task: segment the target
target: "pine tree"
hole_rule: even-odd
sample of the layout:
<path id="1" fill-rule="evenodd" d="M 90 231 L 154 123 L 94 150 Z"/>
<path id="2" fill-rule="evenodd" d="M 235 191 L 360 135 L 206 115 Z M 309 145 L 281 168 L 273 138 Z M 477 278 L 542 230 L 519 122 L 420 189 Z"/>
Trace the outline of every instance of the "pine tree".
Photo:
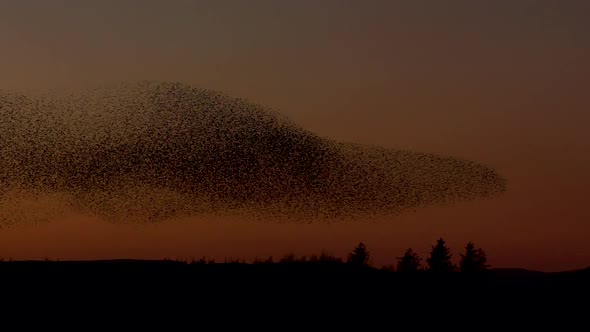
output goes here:
<path id="1" fill-rule="evenodd" d="M 397 266 L 397 272 L 414 272 L 419 271 L 421 258 L 411 249 L 413 248 L 408 248 L 402 257 L 397 257 L 398 261 Z"/>
<path id="2" fill-rule="evenodd" d="M 354 264 L 355 265 L 364 266 L 368 265 L 370 254 L 366 247 L 364 243 L 360 242 L 348 256 L 348 263 Z"/>
<path id="3" fill-rule="evenodd" d="M 468 272 L 466 273 L 479 272 L 485 270 L 490 266 L 487 263 L 487 259 L 485 251 L 480 248 L 476 249 L 474 243 L 470 242 L 465 246 L 465 254 L 461 254 L 460 266 L 461 272 Z"/>
<path id="4" fill-rule="evenodd" d="M 445 245 L 445 241 L 441 238 L 437 241 L 436 245 L 432 246 L 432 249 L 430 253 L 430 257 L 426 260 L 428 264 L 428 271 L 440 273 L 441 272 L 454 272 L 455 268 L 451 261 L 451 256 L 450 249 Z"/>

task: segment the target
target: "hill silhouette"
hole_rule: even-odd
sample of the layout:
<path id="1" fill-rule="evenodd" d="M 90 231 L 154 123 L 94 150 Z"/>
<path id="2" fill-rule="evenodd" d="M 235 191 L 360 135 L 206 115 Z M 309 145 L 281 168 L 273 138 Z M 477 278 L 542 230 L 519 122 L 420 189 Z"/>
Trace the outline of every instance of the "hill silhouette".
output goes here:
<path id="1" fill-rule="evenodd" d="M 202 213 L 236 213 L 262 217 L 268 220 L 288 219 L 297 220 L 332 218 L 350 218 L 394 214 L 427 205 L 492 196 L 505 190 L 505 181 L 492 169 L 477 163 L 449 157 L 340 142 L 320 137 L 295 125 L 271 109 L 214 91 L 200 89 L 177 83 L 142 82 L 107 86 L 81 92 L 40 95 L 0 93 L 0 181 L 4 201 L 15 203 L 24 194 L 33 200 L 49 192 L 63 202 L 63 208 L 93 213 L 113 221 L 159 221 L 172 217 Z M 7 222 L 17 217 L 13 214 L 2 218 Z"/>
<path id="2" fill-rule="evenodd" d="M 490 269 L 486 263 L 475 270 L 465 262 L 476 247 L 477 252 L 484 253 L 470 241 L 465 247 L 460 269 L 432 269 L 432 263 L 426 268 L 419 268 L 420 258 L 409 248 L 398 261 L 402 262 L 395 271 L 387 266 L 377 269 L 369 265 L 371 253 L 361 241 L 350 253 L 347 260 L 326 254 L 299 257 L 289 254 L 276 261 L 271 257 L 247 263 L 243 260 L 227 260 L 222 264 L 206 258 L 191 261 L 171 260 L 145 260 L 123 259 L 88 261 L 0 261 L 0 284 L 4 286 L 3 299 L 8 304 L 23 300 L 27 303 L 46 301 L 53 303 L 57 300 L 93 306 L 107 304 L 127 313 L 133 310 L 156 312 L 172 307 L 176 313 L 179 308 L 222 308 L 225 315 L 228 309 L 240 311 L 253 309 L 266 313 L 289 309 L 299 312 L 315 312 L 338 311 L 367 317 L 380 310 L 397 308 L 395 312 L 411 312 L 418 310 L 423 314 L 447 314 L 460 309 L 472 318 L 484 319 L 487 314 L 482 308 L 496 307 L 502 310 L 502 318 L 510 318 L 506 314 L 509 310 L 522 317 L 526 310 L 535 314 L 557 304 L 562 309 L 572 295 L 580 297 L 590 293 L 590 269 L 552 273 L 519 269 Z M 297 317 L 295 321 L 317 321 L 317 315 Z M 440 255 L 431 251 L 429 258 L 431 263 Z M 331 321 L 331 317 L 319 315 L 319 319 Z M 439 248 L 445 242 L 442 238 L 436 241 Z M 408 258 L 418 265 L 408 264 Z"/>
<path id="3" fill-rule="evenodd" d="M 25 287 L 41 291 L 72 292 L 80 289 L 85 292 L 147 290 L 151 293 L 182 297 L 203 295 L 209 292 L 220 294 L 255 294 L 259 296 L 271 297 L 281 294 L 287 296 L 314 296 L 329 294 L 333 296 L 360 295 L 378 295 L 382 297 L 409 298 L 433 298 L 444 296 L 472 298 L 484 300 L 495 297 L 519 297 L 560 295 L 589 290 L 590 269 L 550 273 L 520 269 L 494 269 L 476 274 L 449 273 L 440 274 L 424 271 L 413 273 L 398 273 L 355 264 L 332 261 L 304 262 L 281 262 L 252 264 L 231 262 L 223 263 L 192 263 L 168 260 L 102 260 L 98 261 L 8 261 L 0 262 L 0 282 L 17 287 Z"/>

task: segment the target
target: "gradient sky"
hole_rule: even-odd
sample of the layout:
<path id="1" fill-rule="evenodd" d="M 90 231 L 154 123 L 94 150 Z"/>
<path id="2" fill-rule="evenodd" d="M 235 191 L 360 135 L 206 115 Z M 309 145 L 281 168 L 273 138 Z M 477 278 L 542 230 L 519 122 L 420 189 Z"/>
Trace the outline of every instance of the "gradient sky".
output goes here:
<path id="1" fill-rule="evenodd" d="M 158 225 L 115 225 L 76 215 L 43 224 L 23 225 L 0 229 L 0 256 L 22 259 L 52 258 L 71 259 L 117 258 L 185 258 L 207 256 L 218 259 L 280 256 L 291 251 L 301 256 L 325 250 L 342 257 L 360 240 L 373 252 L 375 266 L 390 264 L 410 245 L 424 256 L 438 237 L 445 237 L 457 257 L 465 242 L 474 241 L 488 252 L 490 263 L 497 267 L 520 267 L 550 271 L 590 267 L 590 134 L 587 129 L 590 120 L 590 2 L 585 0 L 409 1 L 129 1 L 125 0 L 77 1 L 7 0 L 0 3 L 0 90 L 41 90 L 66 87 L 73 88 L 115 81 L 154 80 L 178 81 L 225 92 L 270 106 L 316 134 L 334 139 L 457 156 L 491 165 L 508 179 L 508 192 L 500 198 L 430 208 L 401 216 L 342 224 L 276 224 L 212 218 L 173 221 Z"/>

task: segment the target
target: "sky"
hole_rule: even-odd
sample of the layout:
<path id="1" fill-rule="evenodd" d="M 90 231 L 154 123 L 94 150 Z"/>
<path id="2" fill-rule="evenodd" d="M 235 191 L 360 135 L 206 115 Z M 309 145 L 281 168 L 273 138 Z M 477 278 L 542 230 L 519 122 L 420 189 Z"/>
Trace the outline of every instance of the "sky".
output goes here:
<path id="1" fill-rule="evenodd" d="M 151 225 L 115 225 L 86 216 L 72 215 L 47 223 L 0 228 L 0 257 L 19 259 L 185 258 L 207 256 L 222 261 L 227 258 L 279 257 L 287 253 L 307 255 L 324 251 L 343 257 L 360 241 L 366 243 L 376 266 L 390 264 L 410 246 L 424 257 L 439 236 L 447 240 L 456 260 L 466 242 L 473 241 L 487 251 L 490 263 L 496 267 L 516 267 L 552 271 L 590 267 L 590 178 L 589 89 L 590 79 L 590 2 L 582 0 L 417 1 L 132 1 L 128 0 L 74 1 L 9 0 L 0 2 L 0 89 L 10 91 L 76 88 L 111 82 L 145 80 L 177 81 L 241 97 L 276 109 L 304 128 L 330 139 L 447 155 L 478 161 L 494 168 L 508 180 L 508 190 L 502 197 L 428 208 L 399 216 L 349 223 L 276 224 L 272 222 L 258 223 L 237 218 L 198 217 Z"/>

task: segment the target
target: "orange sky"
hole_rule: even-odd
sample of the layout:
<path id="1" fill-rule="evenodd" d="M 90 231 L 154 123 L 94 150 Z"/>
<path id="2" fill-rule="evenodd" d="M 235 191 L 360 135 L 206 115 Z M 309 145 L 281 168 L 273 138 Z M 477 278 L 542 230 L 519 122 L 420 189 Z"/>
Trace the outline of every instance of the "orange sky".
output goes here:
<path id="1" fill-rule="evenodd" d="M 585 127 L 590 121 L 587 88 L 590 84 L 590 4 L 586 1 L 449 1 L 321 1 L 282 2 L 272 1 L 93 1 L 6 1 L 0 4 L 0 89 L 40 89 L 83 86 L 121 80 L 172 80 L 220 90 L 274 107 L 302 126 L 322 136 L 342 140 L 458 156 L 492 165 L 508 179 L 508 192 L 500 198 L 432 208 L 384 220 L 346 224 L 277 225 L 204 217 L 149 226 L 115 225 L 76 215 L 48 223 L 0 228 L 0 256 L 17 258 L 52 258 L 73 259 L 125 257 L 149 258 L 205 256 L 251 258 L 294 252 L 301 255 L 326 250 L 342 257 L 359 241 L 364 241 L 373 253 L 376 266 L 387 264 L 411 245 L 424 256 L 435 239 L 443 235 L 456 253 L 470 239 L 486 249 L 493 266 L 556 270 L 590 267 L 590 213 L 587 208 L 590 202 L 590 135 Z"/>

